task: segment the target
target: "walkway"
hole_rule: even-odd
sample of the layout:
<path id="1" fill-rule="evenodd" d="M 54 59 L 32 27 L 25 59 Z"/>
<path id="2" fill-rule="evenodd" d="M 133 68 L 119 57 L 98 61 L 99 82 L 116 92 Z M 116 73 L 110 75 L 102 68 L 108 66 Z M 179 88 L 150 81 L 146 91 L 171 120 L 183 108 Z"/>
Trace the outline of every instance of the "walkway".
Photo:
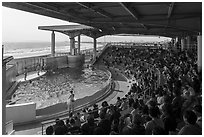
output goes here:
<path id="1" fill-rule="evenodd" d="M 23 74 L 16 77 L 16 81 L 19 82 L 24 82 L 35 79 L 39 77 L 44 75 L 45 73 L 46 75 L 46 71 L 40 71 L 38 76 L 37 71 L 31 71 L 33 72 L 28 72 L 27 75 L 26 80 L 24 79 L 25 75 Z"/>

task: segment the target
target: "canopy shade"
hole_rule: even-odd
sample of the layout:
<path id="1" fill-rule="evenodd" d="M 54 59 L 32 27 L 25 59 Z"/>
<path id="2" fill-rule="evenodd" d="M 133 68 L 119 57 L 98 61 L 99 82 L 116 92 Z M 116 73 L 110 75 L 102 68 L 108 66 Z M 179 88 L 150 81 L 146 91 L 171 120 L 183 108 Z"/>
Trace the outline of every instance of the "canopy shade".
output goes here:
<path id="1" fill-rule="evenodd" d="M 89 26 L 83 25 L 59 25 L 57 26 L 39 26 L 38 29 L 43 30 L 55 31 L 64 32 L 81 31 L 86 30 L 91 30 L 95 28 Z"/>
<path id="2" fill-rule="evenodd" d="M 102 32 L 96 32 L 96 38 L 104 35 L 121 34 L 121 33 L 130 34 L 156 35 L 172 37 L 192 35 L 196 35 L 200 32 L 202 32 L 202 2 L 2 2 L 3 6 L 17 9 L 38 14 L 60 19 L 63 20 L 86 25 L 102 30 Z"/>

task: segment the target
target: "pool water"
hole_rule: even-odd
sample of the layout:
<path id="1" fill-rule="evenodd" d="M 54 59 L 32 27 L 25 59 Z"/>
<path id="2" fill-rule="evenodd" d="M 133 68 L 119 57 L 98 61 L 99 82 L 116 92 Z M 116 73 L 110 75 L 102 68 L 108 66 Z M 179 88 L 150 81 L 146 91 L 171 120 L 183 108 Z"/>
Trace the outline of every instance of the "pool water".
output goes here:
<path id="1" fill-rule="evenodd" d="M 11 101 L 17 104 L 32 102 L 36 102 L 36 108 L 38 109 L 53 105 L 58 103 L 67 102 L 69 97 L 71 88 L 73 88 L 75 93 L 75 99 L 82 98 L 86 96 L 89 96 L 93 94 L 104 87 L 105 83 L 108 79 L 108 77 L 109 77 L 107 73 L 101 70 L 92 70 L 87 68 L 85 69 L 76 69 L 67 68 L 63 69 L 59 69 L 55 72 L 47 73 L 43 76 L 37 79 L 24 83 L 19 84 L 18 88 L 17 89 L 13 95 Z"/>

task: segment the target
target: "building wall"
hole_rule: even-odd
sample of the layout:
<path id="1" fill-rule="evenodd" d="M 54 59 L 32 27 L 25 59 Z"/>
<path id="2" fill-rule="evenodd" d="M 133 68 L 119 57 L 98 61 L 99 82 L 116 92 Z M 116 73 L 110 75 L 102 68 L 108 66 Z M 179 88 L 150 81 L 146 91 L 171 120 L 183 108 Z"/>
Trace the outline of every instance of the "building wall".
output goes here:
<path id="1" fill-rule="evenodd" d="M 31 57 L 23 58 L 15 59 L 8 63 L 10 64 L 14 64 L 16 65 L 17 75 L 20 75 L 24 73 L 24 68 L 26 67 L 28 72 L 31 71 L 35 71 L 38 64 L 41 64 L 42 67 L 43 63 L 43 58 L 48 56 L 46 55 L 44 56 Z"/>
<path id="2" fill-rule="evenodd" d="M 68 66 L 71 68 L 76 68 L 82 66 L 83 66 L 83 65 L 85 61 L 85 55 L 83 54 L 81 55 L 77 55 L 73 56 L 69 55 L 68 58 Z"/>
<path id="3" fill-rule="evenodd" d="M 48 70 L 50 70 L 51 68 L 51 70 L 59 68 L 63 68 L 68 66 L 68 61 L 67 56 L 58 56 L 56 57 L 48 57 L 44 58 L 45 69 Z"/>
<path id="4" fill-rule="evenodd" d="M 16 65 L 7 65 L 6 72 L 6 78 L 5 81 L 6 81 L 5 85 L 6 83 L 5 88 L 7 92 L 12 85 L 13 85 L 16 80 Z"/>

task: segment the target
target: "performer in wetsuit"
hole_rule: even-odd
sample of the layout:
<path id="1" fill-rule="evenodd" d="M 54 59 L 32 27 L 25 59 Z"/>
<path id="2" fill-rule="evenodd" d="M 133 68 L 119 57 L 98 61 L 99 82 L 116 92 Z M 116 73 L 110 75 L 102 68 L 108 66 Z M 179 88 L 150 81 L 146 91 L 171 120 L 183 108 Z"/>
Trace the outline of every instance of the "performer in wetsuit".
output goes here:
<path id="1" fill-rule="evenodd" d="M 73 88 L 70 92 L 71 94 L 68 99 L 69 99 L 68 104 L 68 106 L 69 112 L 73 112 L 74 110 L 74 100 L 75 102 L 74 97 Z"/>

